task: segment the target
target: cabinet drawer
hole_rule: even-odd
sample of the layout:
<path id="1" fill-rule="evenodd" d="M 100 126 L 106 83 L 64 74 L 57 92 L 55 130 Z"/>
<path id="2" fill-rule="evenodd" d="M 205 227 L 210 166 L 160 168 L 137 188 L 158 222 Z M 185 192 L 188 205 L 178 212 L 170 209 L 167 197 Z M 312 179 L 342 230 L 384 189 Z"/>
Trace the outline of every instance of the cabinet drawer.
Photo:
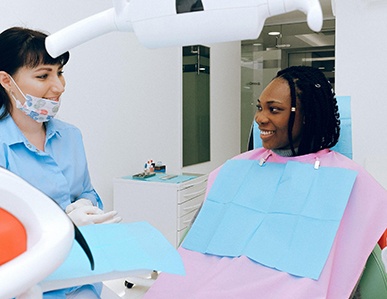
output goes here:
<path id="1" fill-rule="evenodd" d="M 202 194 L 180 204 L 178 204 L 177 209 L 177 217 L 180 217 L 185 216 L 185 215 L 197 210 L 201 205 L 204 199 L 204 193 L 202 193 Z"/>
<path id="2" fill-rule="evenodd" d="M 187 187 L 178 191 L 178 204 L 180 204 L 193 199 L 194 198 L 202 196 L 204 197 L 206 190 L 207 184 L 207 180 L 205 179 L 193 184 L 188 185 Z"/>
<path id="3" fill-rule="evenodd" d="M 197 213 L 197 209 L 181 217 L 178 217 L 177 226 L 177 230 L 179 231 L 183 230 L 188 227 L 191 223 L 193 218 L 196 214 Z"/>

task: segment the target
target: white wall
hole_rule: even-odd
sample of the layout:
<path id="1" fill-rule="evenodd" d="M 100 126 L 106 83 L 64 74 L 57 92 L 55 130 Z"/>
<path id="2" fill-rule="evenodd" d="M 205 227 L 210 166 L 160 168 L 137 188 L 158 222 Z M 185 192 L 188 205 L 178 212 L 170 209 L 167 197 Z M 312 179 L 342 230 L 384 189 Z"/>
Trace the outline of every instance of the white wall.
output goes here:
<path id="1" fill-rule="evenodd" d="M 160 160 L 167 164 L 168 171 L 172 173 L 188 172 L 207 173 L 221 164 L 227 159 L 239 153 L 240 127 L 240 42 L 211 45 L 211 161 L 182 169 L 181 86 L 182 70 L 181 48 L 173 48 L 150 50 L 141 46 L 133 33 L 114 32 L 100 37 L 71 50 L 71 58 L 65 69 L 65 76 L 67 83 L 62 106 L 58 117 L 77 126 L 82 130 L 93 184 L 103 199 L 107 210 L 112 209 L 112 177 L 132 174 L 141 171 L 145 161 L 149 159 Z M 23 26 L 53 32 L 86 17 L 112 7 L 112 1 L 108 0 L 14 0 L 1 7 L 0 31 L 12 26 Z"/>
<path id="2" fill-rule="evenodd" d="M 368 169 L 383 185 L 387 188 L 387 160 L 385 152 L 387 148 L 387 99 L 386 84 L 387 57 L 386 53 L 387 43 L 386 29 L 387 25 L 387 2 L 380 0 L 336 0 L 336 93 L 340 95 L 350 95 L 352 99 L 352 114 L 354 160 Z"/>
<path id="3" fill-rule="evenodd" d="M 211 161 L 193 166 L 185 167 L 182 171 L 187 172 L 207 173 L 220 165 L 230 158 L 240 153 L 240 99 L 241 93 L 240 89 L 241 79 L 241 66 L 240 62 L 241 56 L 241 49 L 240 42 L 232 42 L 230 43 L 223 43 L 210 45 L 210 112 L 211 116 L 210 120 L 211 132 Z"/>

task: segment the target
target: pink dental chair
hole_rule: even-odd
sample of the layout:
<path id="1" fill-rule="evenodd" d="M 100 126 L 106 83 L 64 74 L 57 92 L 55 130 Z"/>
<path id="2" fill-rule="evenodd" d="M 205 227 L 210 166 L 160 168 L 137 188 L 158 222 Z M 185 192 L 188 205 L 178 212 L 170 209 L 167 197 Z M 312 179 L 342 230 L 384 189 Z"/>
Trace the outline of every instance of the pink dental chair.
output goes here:
<path id="1" fill-rule="evenodd" d="M 372 252 L 368 259 L 362 276 L 359 282 L 358 295 L 363 299 L 387 298 L 387 274 L 382 259 L 381 250 L 387 246 L 387 229 Z M 337 145 L 332 149 L 341 153 L 351 159 L 352 159 L 352 127 L 350 103 L 350 97 L 346 96 L 337 96 L 337 100 L 339 108 L 341 123 L 340 139 Z M 248 142 L 248 149 L 251 149 L 261 147 L 261 142 L 259 136 L 259 130 L 254 120 L 253 122 Z"/>

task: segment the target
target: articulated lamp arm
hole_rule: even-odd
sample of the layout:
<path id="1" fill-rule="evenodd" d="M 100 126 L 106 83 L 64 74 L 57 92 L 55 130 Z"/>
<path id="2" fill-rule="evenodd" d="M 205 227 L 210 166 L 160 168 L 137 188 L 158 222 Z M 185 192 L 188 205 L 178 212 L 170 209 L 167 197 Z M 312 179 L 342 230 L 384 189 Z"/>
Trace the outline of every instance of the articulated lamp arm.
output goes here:
<path id="1" fill-rule="evenodd" d="M 114 7 L 73 24 L 49 36 L 46 40 L 46 49 L 51 56 L 56 57 L 73 48 L 92 39 L 113 31 L 134 32 L 141 44 L 149 48 L 154 48 L 174 46 L 182 46 L 232 41 L 258 38 L 266 18 L 296 10 L 300 10 L 306 14 L 309 27 L 316 32 L 321 30 L 323 19 L 321 7 L 318 0 L 185 0 L 129 0 L 113 0 Z"/>

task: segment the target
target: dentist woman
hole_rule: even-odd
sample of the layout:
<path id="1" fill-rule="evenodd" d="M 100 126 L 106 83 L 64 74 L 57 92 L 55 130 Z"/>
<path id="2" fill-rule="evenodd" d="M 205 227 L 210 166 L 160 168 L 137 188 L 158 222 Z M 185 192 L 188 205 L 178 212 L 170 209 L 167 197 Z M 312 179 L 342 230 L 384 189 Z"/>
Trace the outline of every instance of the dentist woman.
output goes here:
<path id="1" fill-rule="evenodd" d="M 53 199 L 68 215 L 77 226 L 90 224 L 120 222 L 115 211 L 104 213 L 102 201 L 92 186 L 88 169 L 81 133 L 78 128 L 54 118 L 61 104 L 61 96 L 65 90 L 65 80 L 63 74 L 63 68 L 70 58 L 68 52 L 55 59 L 51 58 L 45 49 L 45 39 L 47 35 L 41 32 L 15 26 L 0 33 L 0 165 L 21 177 Z M 99 298 L 101 283 L 45 293 L 43 298 Z"/>

